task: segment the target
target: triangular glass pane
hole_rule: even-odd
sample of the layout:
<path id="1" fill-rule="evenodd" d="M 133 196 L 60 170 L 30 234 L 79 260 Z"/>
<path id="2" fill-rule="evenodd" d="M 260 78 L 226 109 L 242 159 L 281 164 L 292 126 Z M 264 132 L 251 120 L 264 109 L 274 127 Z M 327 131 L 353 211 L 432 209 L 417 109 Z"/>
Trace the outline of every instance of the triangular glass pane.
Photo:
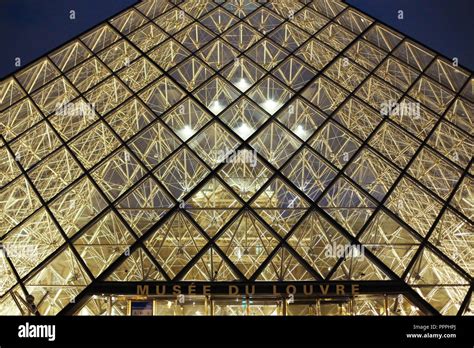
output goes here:
<path id="1" fill-rule="evenodd" d="M 183 87 L 189 91 L 193 90 L 209 79 L 214 73 L 211 68 L 209 68 L 201 61 L 197 58 L 193 57 L 182 63 L 174 69 L 170 71 L 170 75 Z"/>
<path id="2" fill-rule="evenodd" d="M 225 69 L 222 70 L 221 74 L 239 90 L 242 92 L 246 92 L 250 87 L 260 80 L 260 79 L 266 72 L 248 59 L 248 58 L 242 57 L 235 58 L 233 64 L 228 65 Z"/>
<path id="3" fill-rule="evenodd" d="M 224 10 L 219 8 L 205 16 L 201 19 L 201 23 L 205 25 L 209 29 L 213 32 L 219 33 L 219 34 L 223 32 L 236 23 L 238 19 L 230 14 Z"/>
<path id="4" fill-rule="evenodd" d="M 239 141 L 233 136 L 221 125 L 217 122 L 213 122 L 213 123 L 200 132 L 189 143 L 190 148 L 194 150 L 200 158 L 206 162 L 213 170 L 216 166 L 227 159 L 239 145 Z"/>
<path id="5" fill-rule="evenodd" d="M 187 98 L 170 111 L 161 119 L 179 136 L 182 141 L 186 141 L 190 138 L 213 118 L 191 98 Z"/>
<path id="6" fill-rule="evenodd" d="M 273 121 L 272 123 L 266 126 L 250 143 L 253 148 L 268 161 L 277 168 L 281 167 L 293 154 L 301 145 L 301 141 L 293 136 L 281 126 Z"/>
<path id="7" fill-rule="evenodd" d="M 145 245 L 167 274 L 173 279 L 182 269 L 198 252 L 207 242 L 206 238 L 200 233 L 198 229 L 181 211 L 174 214 L 146 240 Z"/>
<path id="8" fill-rule="evenodd" d="M 271 115 L 275 114 L 288 100 L 292 97 L 293 93 L 281 83 L 275 79 L 270 77 L 266 77 L 246 94 L 257 104 L 268 113 Z"/>
<path id="9" fill-rule="evenodd" d="M 241 207 L 241 203 L 237 199 L 218 179 L 212 178 L 200 189 L 185 202 L 185 209 L 209 236 L 212 237 L 230 220 Z"/>
<path id="10" fill-rule="evenodd" d="M 272 233 L 268 230 L 249 212 L 247 210 L 234 220 L 234 221 L 216 241 L 216 243 L 224 252 L 229 258 L 240 270 L 246 278 L 249 278 L 269 255 L 273 249 L 277 246 L 278 242 Z"/>
<path id="11" fill-rule="evenodd" d="M 331 277 L 331 280 L 389 280 L 390 278 L 371 260 L 363 253 L 359 251 L 360 246 L 353 245 L 351 249 L 345 249 L 350 251 L 348 252 L 349 256 L 345 257 L 344 261 L 339 266 Z"/>
<path id="12" fill-rule="evenodd" d="M 267 181 L 274 172 L 261 162 L 254 150 L 242 149 L 234 156 L 229 158 L 228 163 L 219 171 L 219 175 L 240 197 L 246 201 L 250 199 Z"/>
<path id="13" fill-rule="evenodd" d="M 401 276 L 418 249 L 420 242 L 404 227 L 396 220 L 383 211 L 379 211 L 359 240 L 365 248 L 370 251 L 384 263 L 394 272 L 399 276 Z"/>
<path id="14" fill-rule="evenodd" d="M 195 263 L 183 278 L 186 281 L 230 281 L 239 280 L 224 259 L 216 252 L 214 248 L 209 248 Z"/>
<path id="15" fill-rule="evenodd" d="M 240 51 L 245 51 L 256 42 L 260 40 L 262 36 L 254 29 L 247 24 L 242 22 L 237 24 L 222 35 L 223 38 L 227 41 L 233 46 Z"/>
<path id="16" fill-rule="evenodd" d="M 267 70 L 270 70 L 274 67 L 285 58 L 289 53 L 283 50 L 283 49 L 268 39 L 265 39 L 260 41 L 249 50 L 245 53 L 251 58 L 262 67 Z"/>
<path id="17" fill-rule="evenodd" d="M 298 98 L 287 106 L 279 114 L 277 118 L 284 125 L 293 132 L 293 133 L 304 141 L 308 140 L 315 131 L 319 128 L 326 118 L 326 115 L 302 99 Z"/>
<path id="18" fill-rule="evenodd" d="M 197 52 L 198 57 L 199 57 L 216 71 L 227 65 L 230 61 L 234 60 L 240 53 L 222 39 L 218 39 L 213 41 L 206 46 L 201 49 Z"/>
<path id="19" fill-rule="evenodd" d="M 148 256 L 141 248 L 138 248 L 119 265 L 106 280 L 109 281 L 134 282 L 151 281 L 161 281 L 165 279 L 157 267 Z"/>
<path id="20" fill-rule="evenodd" d="M 354 159 L 344 172 L 370 194 L 379 201 L 382 200 L 390 188 L 400 174 L 398 170 L 372 151 L 367 148 L 363 148 Z"/>
<path id="21" fill-rule="evenodd" d="M 71 249 L 67 248 L 62 251 L 55 257 L 38 273 L 32 278 L 25 283 L 27 290 L 35 299 L 35 303 L 41 303 L 38 308 L 42 315 L 55 315 L 68 304 L 75 301 L 75 297 L 92 281 L 78 261 Z"/>
<path id="22" fill-rule="evenodd" d="M 151 178 L 147 178 L 131 192 L 118 202 L 117 209 L 127 222 L 138 235 L 142 235 L 144 233 L 166 213 L 173 205 L 173 201 L 163 189 Z"/>
<path id="23" fill-rule="evenodd" d="M 113 212 L 109 212 L 82 233 L 80 237 L 72 243 L 85 263 L 95 277 L 99 276 L 106 268 L 122 254 L 128 250 L 129 246 L 135 242 L 135 239 L 122 222 Z"/>
<path id="24" fill-rule="evenodd" d="M 260 32 L 264 34 L 269 32 L 279 25 L 283 20 L 283 19 L 271 11 L 265 8 L 266 7 L 262 7 L 247 17 L 245 20 L 247 22 Z"/>
<path id="25" fill-rule="evenodd" d="M 427 247 L 424 247 L 411 268 L 406 277 L 407 283 L 414 285 L 435 285 L 439 284 L 450 285 L 468 285 L 469 281 L 467 280 L 450 265 Z"/>
<path id="26" fill-rule="evenodd" d="M 214 34 L 213 34 L 207 29 L 203 26 L 198 24 L 199 23 L 194 23 L 189 26 L 184 30 L 179 33 L 180 34 L 175 35 L 175 39 L 177 40 L 184 46 L 188 49 L 193 52 L 197 50 L 203 46 L 208 42 L 214 38 Z"/>
<path id="27" fill-rule="evenodd" d="M 324 279 L 339 259 L 337 253 L 330 253 L 329 251 L 340 245 L 344 246 L 348 244 L 348 240 L 324 218 L 319 214 L 311 211 L 294 231 L 288 239 L 288 244 L 294 248 Z"/>
<path id="28" fill-rule="evenodd" d="M 143 131 L 129 143 L 130 148 L 149 169 L 152 169 L 177 148 L 179 148 L 180 142 L 171 131 L 167 129 L 161 121 L 157 121 Z"/>
<path id="29" fill-rule="evenodd" d="M 307 270 L 285 247 L 281 247 L 275 254 L 257 278 L 256 281 L 310 281 L 315 279 Z"/>
<path id="30" fill-rule="evenodd" d="M 227 124 L 238 136 L 244 140 L 248 139 L 267 119 L 268 117 L 264 112 L 253 103 L 247 99 L 241 98 L 233 105 L 219 116 L 221 120 Z"/>
<path id="31" fill-rule="evenodd" d="M 307 147 L 305 147 L 293 157 L 289 163 L 283 168 L 282 173 L 284 175 L 304 193 L 312 200 L 316 200 L 336 176 L 336 171 L 327 164 L 322 158 L 317 155 Z"/>
<path id="32" fill-rule="evenodd" d="M 327 192 L 320 200 L 317 204 L 321 207 L 335 220 L 354 236 L 357 234 L 367 220 L 372 214 L 375 209 L 376 204 L 363 193 L 345 179 L 340 178 L 333 184 Z"/>
<path id="33" fill-rule="evenodd" d="M 198 183 L 202 181 L 209 171 L 202 162 L 193 155 L 188 149 L 184 148 L 170 158 L 157 169 L 154 173 L 161 182 L 173 196 L 177 200 L 181 200 L 181 198 L 190 192 Z"/>
<path id="34" fill-rule="evenodd" d="M 361 145 L 361 143 L 341 127 L 330 121 L 324 125 L 324 127 L 319 130 L 313 138 L 309 140 L 308 144 L 326 159 L 339 169 L 343 168 L 345 164 L 349 161 L 354 154 Z"/>
<path id="35" fill-rule="evenodd" d="M 260 195 L 255 198 L 251 204 L 251 206 L 255 211 L 259 215 L 276 231 L 283 237 L 288 233 L 291 229 L 303 215 L 310 205 L 296 192 L 292 189 L 282 180 L 278 178 L 271 181 L 260 194 Z"/>
<path id="36" fill-rule="evenodd" d="M 217 115 L 221 112 L 230 104 L 237 99 L 240 93 L 231 85 L 222 78 L 220 77 L 216 77 L 211 80 L 198 89 L 194 92 L 194 96 L 203 104 L 207 107 L 209 111 L 215 115 Z"/>

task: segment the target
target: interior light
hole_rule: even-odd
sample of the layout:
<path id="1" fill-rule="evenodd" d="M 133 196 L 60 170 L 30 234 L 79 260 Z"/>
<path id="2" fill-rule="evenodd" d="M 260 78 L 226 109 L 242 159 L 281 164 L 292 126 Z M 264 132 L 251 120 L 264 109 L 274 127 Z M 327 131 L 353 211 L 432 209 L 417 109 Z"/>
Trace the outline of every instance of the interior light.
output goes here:
<path id="1" fill-rule="evenodd" d="M 262 106 L 268 113 L 273 114 L 279 109 L 281 105 L 277 102 L 271 99 L 267 99 L 262 105 Z"/>
<path id="2" fill-rule="evenodd" d="M 194 130 L 188 125 L 186 125 L 180 130 L 179 131 L 179 135 L 184 139 L 182 140 L 186 140 L 189 138 L 194 134 Z"/>
<path id="3" fill-rule="evenodd" d="M 217 101 L 214 101 L 210 104 L 209 109 L 215 114 L 217 114 L 224 109 L 223 105 L 218 101 L 220 100 L 215 100 Z"/>
<path id="4" fill-rule="evenodd" d="M 167 307 L 170 308 L 171 308 L 171 307 L 173 303 L 171 301 L 167 301 Z"/>
<path id="5" fill-rule="evenodd" d="M 242 123 L 236 130 L 236 131 L 244 140 L 248 138 L 254 131 L 253 128 L 249 127 L 246 123 Z"/>
<path id="6" fill-rule="evenodd" d="M 250 86 L 250 85 L 245 78 L 241 78 L 235 85 L 237 88 L 243 92 L 247 90 Z"/>
<path id="7" fill-rule="evenodd" d="M 300 138 L 305 139 L 307 135 L 307 132 L 302 125 L 298 125 L 295 130 L 295 134 L 299 136 Z"/>
<path id="8" fill-rule="evenodd" d="M 237 259 L 240 260 L 242 256 L 242 251 L 240 247 L 237 247 L 235 251 Z"/>

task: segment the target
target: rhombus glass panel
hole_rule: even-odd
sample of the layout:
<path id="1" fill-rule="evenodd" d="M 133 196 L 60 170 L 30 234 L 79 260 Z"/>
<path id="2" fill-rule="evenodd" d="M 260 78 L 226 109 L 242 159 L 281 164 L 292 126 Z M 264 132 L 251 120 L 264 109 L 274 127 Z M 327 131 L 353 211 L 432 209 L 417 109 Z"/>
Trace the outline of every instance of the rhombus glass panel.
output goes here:
<path id="1" fill-rule="evenodd" d="M 32 314 L 127 315 L 131 292 L 119 298 L 94 293 L 94 288 L 137 282 L 157 285 L 208 282 L 209 286 L 238 284 L 260 287 L 277 283 L 291 286 L 345 283 L 366 286 L 359 295 L 340 297 L 332 290 L 322 300 L 309 296 L 310 305 L 295 303 L 283 308 L 281 298 L 258 290 L 251 299 L 196 296 L 194 306 L 177 306 L 175 299 L 155 297 L 155 314 L 178 315 L 213 314 L 234 315 L 386 315 L 467 314 L 473 301 L 468 298 L 474 270 L 474 167 L 472 161 L 474 114 L 473 73 L 339 0 L 289 1 L 184 1 L 142 0 L 0 82 L 0 246 L 7 251 L 0 254 L 0 315 Z M 36 307 L 26 308 L 27 297 L 32 294 Z"/>

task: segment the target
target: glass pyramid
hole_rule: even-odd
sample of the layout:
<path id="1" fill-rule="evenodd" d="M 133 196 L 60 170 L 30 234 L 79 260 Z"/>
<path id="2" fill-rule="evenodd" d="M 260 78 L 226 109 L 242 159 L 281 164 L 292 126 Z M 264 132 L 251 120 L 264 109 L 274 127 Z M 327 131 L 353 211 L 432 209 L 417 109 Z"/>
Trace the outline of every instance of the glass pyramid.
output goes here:
<path id="1" fill-rule="evenodd" d="M 383 284 L 399 289 L 396 295 L 380 290 L 350 299 L 350 313 L 372 315 L 472 314 L 472 277 L 474 273 L 474 229 L 473 140 L 474 80 L 472 73 L 338 0 L 292 1 L 176 1 L 144 0 L 0 82 L 0 280 L 0 315 L 125 314 L 126 300 L 121 296 L 101 298 L 108 285 L 141 282 L 164 284 L 197 282 L 262 284 L 307 282 Z M 289 305 L 286 314 L 348 314 L 338 306 L 323 306 L 317 301 L 318 306 Z M 239 305 L 221 304 L 216 298 L 211 314 L 245 314 Z M 364 255 L 328 253 L 335 246 L 359 247 Z M 273 309 L 256 301 L 246 314 L 272 314 Z M 165 315 L 170 302 L 154 310 Z"/>

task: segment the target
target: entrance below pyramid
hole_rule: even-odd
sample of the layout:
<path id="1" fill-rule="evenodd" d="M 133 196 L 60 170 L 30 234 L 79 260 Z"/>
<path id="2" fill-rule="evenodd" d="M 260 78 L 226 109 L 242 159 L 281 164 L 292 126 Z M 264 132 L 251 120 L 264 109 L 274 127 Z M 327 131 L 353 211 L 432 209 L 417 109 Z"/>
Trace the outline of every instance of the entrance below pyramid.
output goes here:
<path id="1" fill-rule="evenodd" d="M 376 294 L 356 296 L 322 297 L 282 297 L 269 295 L 243 296 L 227 296 L 223 295 L 211 296 L 200 295 L 192 296 L 153 296 L 95 295 L 88 299 L 86 303 L 75 315 L 133 316 L 282 316 L 344 316 L 361 315 L 384 316 L 413 315 L 423 315 L 423 312 L 402 294 Z"/>

